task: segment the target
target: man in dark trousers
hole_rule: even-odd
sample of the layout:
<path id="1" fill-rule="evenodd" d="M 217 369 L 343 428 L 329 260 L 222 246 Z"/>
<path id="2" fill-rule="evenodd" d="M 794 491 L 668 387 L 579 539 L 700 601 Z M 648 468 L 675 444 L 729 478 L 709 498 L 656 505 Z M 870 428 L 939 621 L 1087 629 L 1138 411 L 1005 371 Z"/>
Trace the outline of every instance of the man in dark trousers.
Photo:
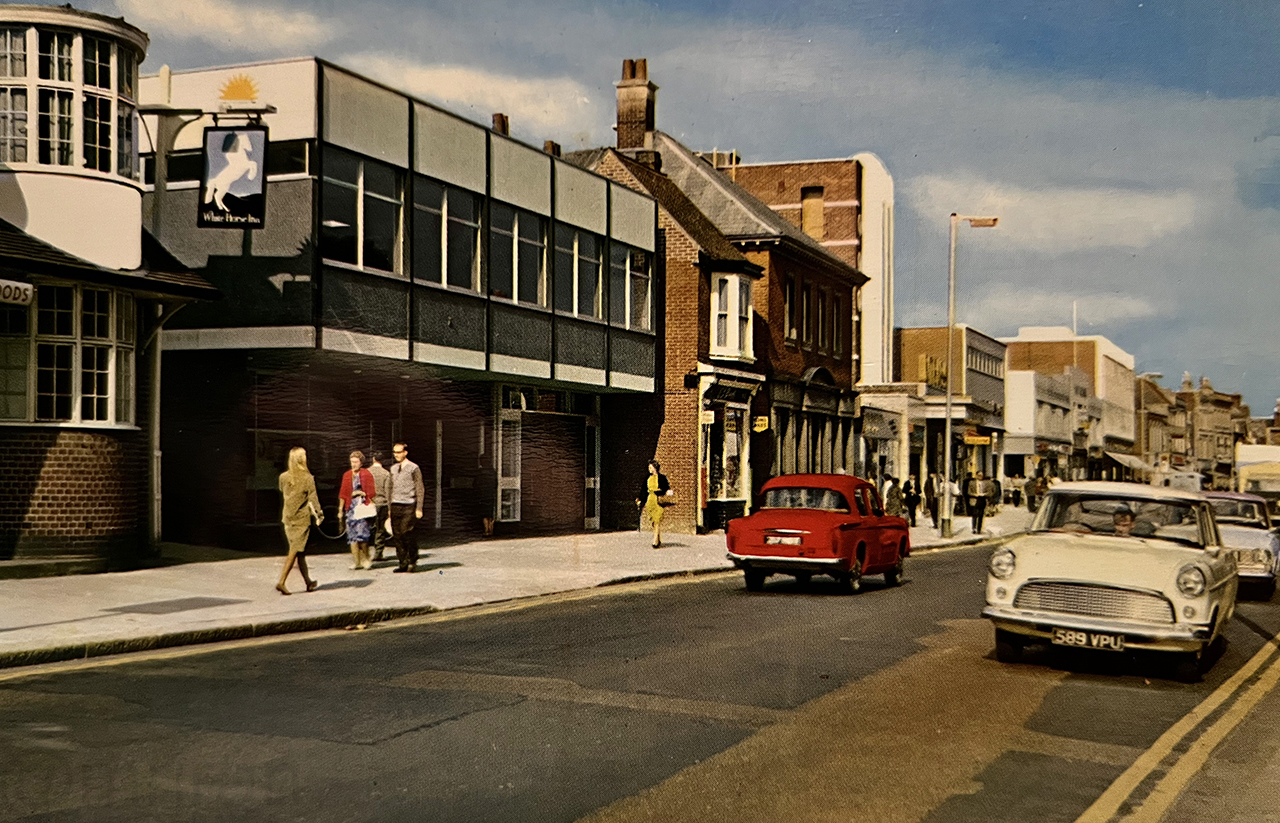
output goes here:
<path id="1" fill-rule="evenodd" d="M 921 501 L 921 493 L 920 484 L 915 475 L 910 475 L 903 487 L 903 493 L 904 501 L 910 526 L 916 526 L 916 513 Z"/>
<path id="2" fill-rule="evenodd" d="M 387 469 L 382 466 L 383 456 L 381 452 L 373 452 L 371 456 L 371 463 L 369 470 L 374 480 L 375 491 L 372 501 L 377 511 L 374 527 L 374 560 L 379 561 L 384 559 L 385 546 L 388 538 L 385 526 L 390 514 L 390 494 L 391 476 Z"/>
<path id="3" fill-rule="evenodd" d="M 966 503 L 971 517 L 972 529 L 972 534 L 976 536 L 982 533 L 986 506 L 993 493 L 993 485 L 990 481 L 986 480 L 983 472 L 979 471 L 973 478 L 968 481 L 965 493 Z"/>
<path id="4" fill-rule="evenodd" d="M 938 528 L 938 516 L 940 500 L 944 493 L 942 485 L 936 472 L 931 472 L 924 484 L 924 500 L 933 528 Z"/>
<path id="5" fill-rule="evenodd" d="M 391 486 L 390 517 L 392 525 L 392 537 L 396 545 L 398 567 L 393 571 L 400 573 L 416 571 L 419 556 L 416 538 L 416 523 L 422 517 L 425 488 L 419 466 L 408 459 L 407 443 L 399 442 L 393 446 L 393 456 L 397 462 L 390 468 Z"/>

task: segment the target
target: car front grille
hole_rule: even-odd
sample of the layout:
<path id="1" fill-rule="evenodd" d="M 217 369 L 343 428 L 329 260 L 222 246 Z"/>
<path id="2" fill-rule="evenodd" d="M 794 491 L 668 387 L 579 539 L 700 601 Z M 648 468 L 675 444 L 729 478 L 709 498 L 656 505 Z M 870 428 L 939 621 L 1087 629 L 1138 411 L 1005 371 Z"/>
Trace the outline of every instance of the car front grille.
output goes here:
<path id="1" fill-rule="evenodd" d="M 1077 583 L 1053 582 L 1031 582 L 1019 589 L 1014 602 L 1015 608 L 1075 615 L 1120 619 L 1163 624 L 1174 623 L 1174 612 L 1171 604 L 1161 596 L 1142 592 Z"/>

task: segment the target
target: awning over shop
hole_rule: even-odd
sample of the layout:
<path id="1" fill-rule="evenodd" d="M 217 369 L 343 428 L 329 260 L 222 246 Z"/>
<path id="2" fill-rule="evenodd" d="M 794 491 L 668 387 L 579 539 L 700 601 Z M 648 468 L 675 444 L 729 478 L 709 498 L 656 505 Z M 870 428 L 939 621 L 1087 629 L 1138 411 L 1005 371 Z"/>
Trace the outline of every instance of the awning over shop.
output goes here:
<path id="1" fill-rule="evenodd" d="M 1109 451 L 1104 453 L 1116 462 L 1124 466 L 1135 470 L 1147 472 L 1155 472 L 1156 469 L 1139 458 L 1132 455 Z"/>

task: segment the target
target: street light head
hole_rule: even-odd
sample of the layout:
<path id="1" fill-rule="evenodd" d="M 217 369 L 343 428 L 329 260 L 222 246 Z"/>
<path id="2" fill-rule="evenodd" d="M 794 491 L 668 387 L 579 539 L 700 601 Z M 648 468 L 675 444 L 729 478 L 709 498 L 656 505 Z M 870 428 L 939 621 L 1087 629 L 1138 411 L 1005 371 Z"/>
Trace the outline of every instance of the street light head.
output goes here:
<path id="1" fill-rule="evenodd" d="M 989 228 L 996 227 L 999 219 L 998 217 L 967 217 L 966 220 L 972 228 Z"/>

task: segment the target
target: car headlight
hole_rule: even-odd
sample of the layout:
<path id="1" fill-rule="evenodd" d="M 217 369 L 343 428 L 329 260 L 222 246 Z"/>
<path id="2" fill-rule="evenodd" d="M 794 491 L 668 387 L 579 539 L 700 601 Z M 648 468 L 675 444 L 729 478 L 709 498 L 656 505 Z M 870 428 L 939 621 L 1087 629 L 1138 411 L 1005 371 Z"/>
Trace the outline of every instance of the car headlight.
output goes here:
<path id="1" fill-rule="evenodd" d="M 1272 565 L 1273 556 L 1270 550 L 1265 548 L 1255 550 L 1254 555 L 1254 562 L 1268 568 Z"/>
<path id="2" fill-rule="evenodd" d="M 1016 558 L 1013 552 L 1007 548 L 1000 548 L 993 553 L 989 562 L 990 573 L 998 579 L 1007 579 L 1013 574 L 1016 564 Z"/>
<path id="3" fill-rule="evenodd" d="M 1182 568 L 1177 575 L 1176 582 L 1178 589 L 1185 597 L 1197 597 L 1205 591 L 1206 581 L 1203 571 L 1195 565 L 1189 565 Z"/>

